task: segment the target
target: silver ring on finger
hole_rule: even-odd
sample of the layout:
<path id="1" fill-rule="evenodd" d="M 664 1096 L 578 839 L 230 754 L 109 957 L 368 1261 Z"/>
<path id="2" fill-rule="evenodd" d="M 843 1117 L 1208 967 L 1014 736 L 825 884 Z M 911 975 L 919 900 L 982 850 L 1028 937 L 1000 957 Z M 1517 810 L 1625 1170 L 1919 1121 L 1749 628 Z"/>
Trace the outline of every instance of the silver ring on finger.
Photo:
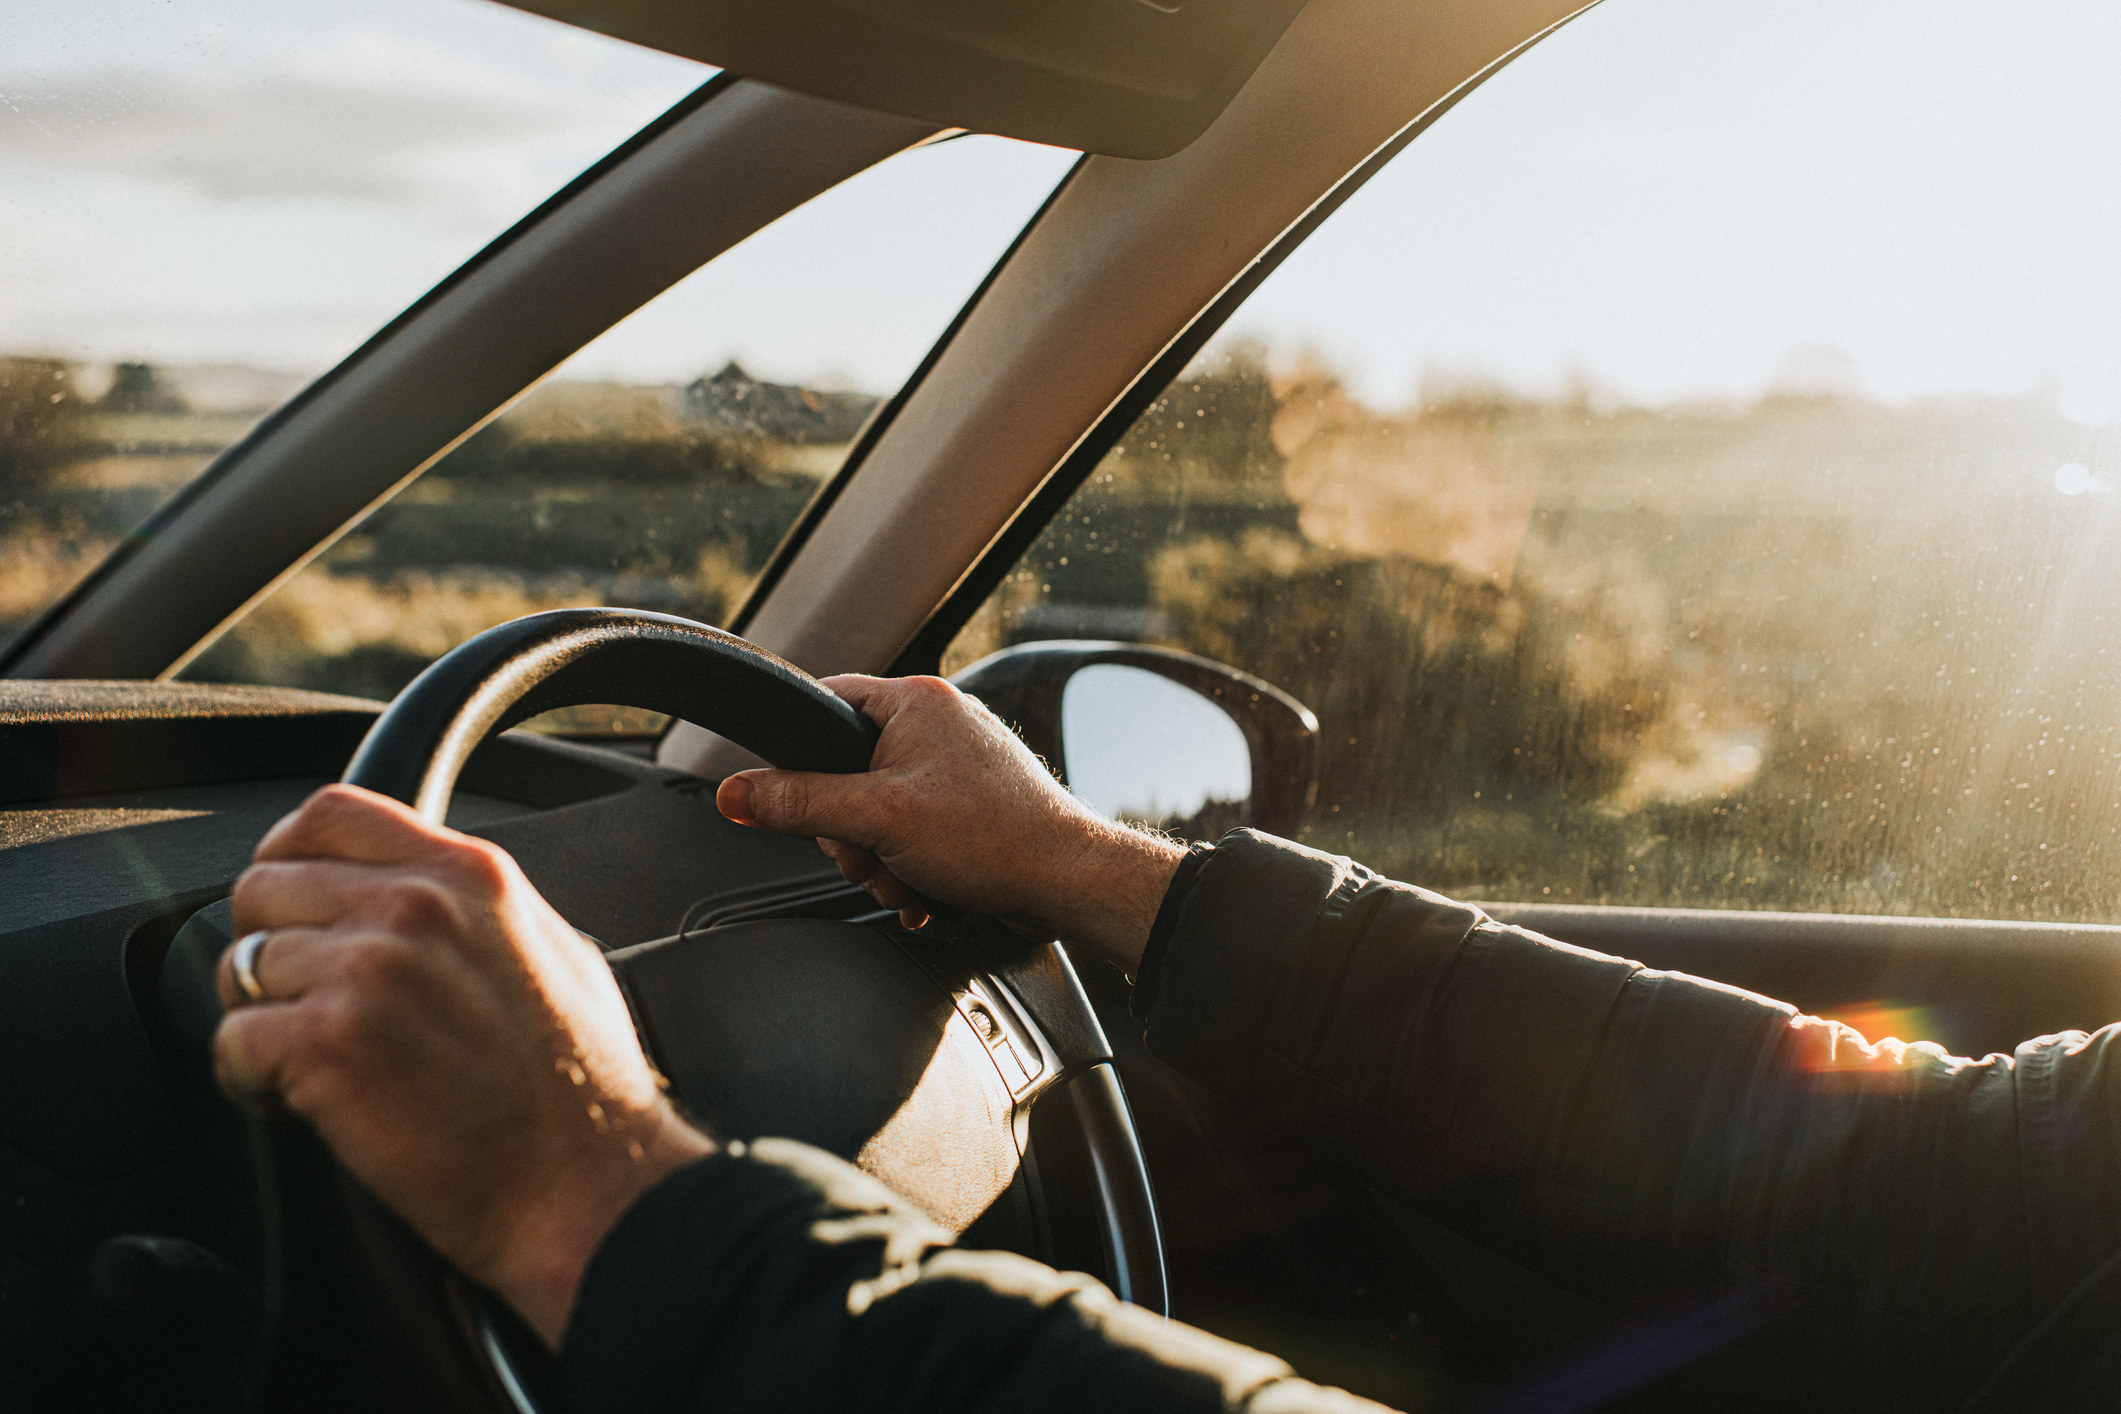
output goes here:
<path id="1" fill-rule="evenodd" d="M 257 973 L 257 964 L 270 935 L 269 931 L 260 929 L 244 935 L 234 946 L 231 961 L 231 971 L 236 988 L 247 1002 L 257 1003 L 268 999 Z"/>

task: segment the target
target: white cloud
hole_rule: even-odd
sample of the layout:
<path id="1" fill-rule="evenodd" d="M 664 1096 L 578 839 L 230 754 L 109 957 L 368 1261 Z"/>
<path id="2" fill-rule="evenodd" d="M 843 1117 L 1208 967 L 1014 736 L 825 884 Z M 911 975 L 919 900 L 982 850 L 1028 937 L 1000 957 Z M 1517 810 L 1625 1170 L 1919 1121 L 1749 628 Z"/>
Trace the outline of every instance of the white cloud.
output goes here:
<path id="1" fill-rule="evenodd" d="M 522 197 L 502 190 L 525 147 L 537 151 L 602 126 L 599 109 L 583 95 L 551 92 L 490 64 L 373 30 L 324 34 L 302 47 L 232 71 L 197 68 L 77 74 L 4 94 L 0 179 L 131 179 L 179 196 L 208 202 L 317 199 L 371 202 L 477 202 Z"/>
<path id="2" fill-rule="evenodd" d="M 481 0 L 307 0 L 291 7 L 258 0 L 8 0 L 10 25 L 0 32 L 0 348 L 31 348 L 87 359 L 133 356 L 249 361 L 320 372 L 506 226 L 706 77 L 702 67 L 554 24 Z"/>

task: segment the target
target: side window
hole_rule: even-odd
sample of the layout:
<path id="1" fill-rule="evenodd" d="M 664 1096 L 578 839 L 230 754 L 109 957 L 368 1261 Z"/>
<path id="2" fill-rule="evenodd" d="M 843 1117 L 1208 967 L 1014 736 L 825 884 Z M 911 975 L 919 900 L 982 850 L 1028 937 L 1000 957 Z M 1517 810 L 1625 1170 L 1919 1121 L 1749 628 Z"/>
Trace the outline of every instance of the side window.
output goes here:
<path id="1" fill-rule="evenodd" d="M 242 0 L 7 0 L 0 21 L 0 651 L 83 580 L 114 546 L 260 420 L 550 192 L 711 76 L 705 67 L 498 5 L 427 0 L 309 0 L 289 6 Z"/>
<path id="2" fill-rule="evenodd" d="M 590 345 L 271 594 L 184 670 L 191 679 L 269 683 L 388 698 L 435 658 L 473 634 L 523 613 L 609 603 L 724 623 L 880 401 L 904 379 L 1076 158 L 1072 152 L 978 135 L 908 150 L 807 204 L 689 277 Z M 640 733 L 660 728 L 662 718 L 633 708 L 580 708 L 539 718 L 535 726 L 572 733 Z"/>
<path id="3" fill-rule="evenodd" d="M 2121 922 L 2121 271 L 2094 240 L 2121 194 L 2111 160 L 2121 114 L 2089 56 L 2121 43 L 2113 15 L 1960 4 L 1926 10 L 1918 26 L 1819 5 L 1744 8 L 1610 0 L 1519 59 L 1413 143 L 1297 250 L 1096 469 L 950 648 L 946 670 L 1007 644 L 1041 638 L 1129 638 L 1190 649 L 1267 677 L 1307 702 L 1321 719 L 1322 777 L 1305 839 L 1413 881 L 1476 899 Z"/>

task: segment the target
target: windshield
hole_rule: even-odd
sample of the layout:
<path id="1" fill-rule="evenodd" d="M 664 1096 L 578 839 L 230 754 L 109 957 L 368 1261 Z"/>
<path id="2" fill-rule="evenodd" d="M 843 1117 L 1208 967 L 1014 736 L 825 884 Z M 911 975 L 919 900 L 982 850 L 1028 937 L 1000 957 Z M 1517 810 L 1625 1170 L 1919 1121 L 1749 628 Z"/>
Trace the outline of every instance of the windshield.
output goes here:
<path id="1" fill-rule="evenodd" d="M 854 177 L 762 230 L 612 328 L 285 583 L 182 670 L 192 680 L 264 683 L 389 698 L 433 659 L 474 633 L 526 612 L 607 603 L 726 624 L 783 537 L 845 457 L 874 408 L 906 379 L 1072 163 L 1073 152 L 977 135 L 917 147 Z M 635 709 L 585 707 L 537 723 L 548 730 L 630 733 L 656 729 L 662 719 Z"/>
<path id="2" fill-rule="evenodd" d="M 2111 254 L 2121 113 L 2107 69 L 2121 39 L 2115 7 L 1791 0 L 1771 7 L 1614 0 L 1555 33 L 1466 98 L 1363 187 L 1254 292 L 1213 346 L 1121 438 L 960 635 L 945 668 L 1024 640 L 1128 637 L 1185 649 L 1255 672 L 1306 702 L 1320 720 L 1318 797 L 1302 838 L 1424 885 L 1481 900 L 2121 922 L 2121 575 L 2121 267 Z"/>
<path id="3" fill-rule="evenodd" d="M 9 0 L 0 34 L 0 647 L 71 588 L 114 544 L 258 421 L 549 194 L 703 81 L 711 69 L 476 0 Z"/>

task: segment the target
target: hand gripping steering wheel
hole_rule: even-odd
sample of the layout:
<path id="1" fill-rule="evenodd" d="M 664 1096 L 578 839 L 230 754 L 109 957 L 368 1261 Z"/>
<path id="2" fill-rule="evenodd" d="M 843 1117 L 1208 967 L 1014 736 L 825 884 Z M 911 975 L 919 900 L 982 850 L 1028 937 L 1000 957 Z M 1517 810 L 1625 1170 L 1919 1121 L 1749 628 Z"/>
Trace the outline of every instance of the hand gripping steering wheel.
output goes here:
<path id="1" fill-rule="evenodd" d="M 1040 1256 L 1095 1269 L 1123 1298 L 1164 1310 L 1163 1263 L 1152 1192 L 1104 1035 L 1059 945 L 1029 945 L 990 921 L 944 911 L 926 929 L 909 934 L 889 920 L 762 919 L 649 942 L 609 953 L 650 1056 L 691 1111 L 730 1138 L 775 1133 L 820 1144 L 862 1164 L 954 1229 L 969 1225 Z M 867 770 L 878 729 L 808 675 L 737 637 L 687 620 L 638 611 L 591 607 L 534 614 L 477 635 L 434 663 L 398 695 L 367 733 L 341 779 L 401 800 L 438 824 L 469 756 L 489 734 L 554 708 L 601 703 L 649 708 L 714 730 L 778 767 L 839 773 Z M 352 1303 L 367 1307 L 365 1344 L 390 1343 L 438 1408 L 464 1408 L 466 1396 L 527 1413 L 540 1408 L 550 1362 L 495 1299 L 473 1289 L 327 1155 L 305 1125 L 252 1119 L 235 1128 L 260 1171 L 255 1192 L 269 1231 L 259 1243 L 267 1322 L 278 1318 L 279 1254 L 320 1251 L 291 1230 L 323 1223 L 337 1235 L 321 1245 Z M 192 970 L 227 937 L 191 940 Z M 1014 1228 L 979 1216 L 1013 1205 L 1025 1219 Z M 266 1391 L 312 1382 L 274 1369 Z M 287 1327 L 315 1326 L 317 1315 L 289 1309 Z"/>

